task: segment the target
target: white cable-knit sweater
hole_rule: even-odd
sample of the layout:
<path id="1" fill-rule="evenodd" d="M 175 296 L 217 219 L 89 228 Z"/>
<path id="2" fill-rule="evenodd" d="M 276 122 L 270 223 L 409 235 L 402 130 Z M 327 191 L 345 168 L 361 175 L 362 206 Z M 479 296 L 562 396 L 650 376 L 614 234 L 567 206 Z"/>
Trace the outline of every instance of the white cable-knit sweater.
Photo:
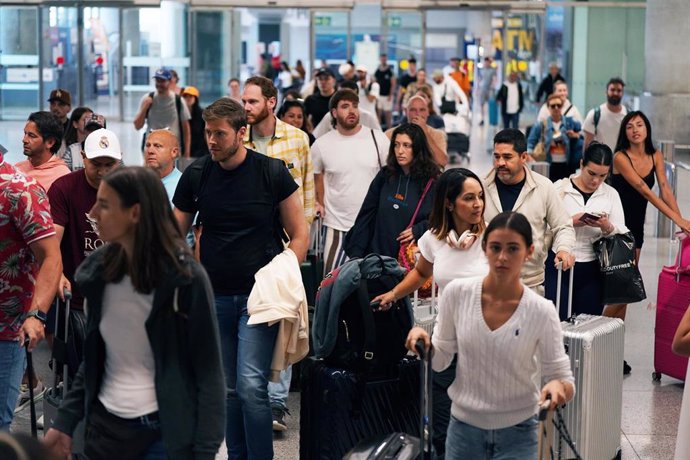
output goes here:
<path id="1" fill-rule="evenodd" d="M 467 280 L 453 280 L 446 288 L 442 297 L 432 339 L 435 352 L 432 363 L 434 370 L 441 371 L 449 366 L 456 352 L 458 356 L 456 376 L 448 391 L 452 404 L 451 414 L 457 419 L 483 429 L 499 429 L 512 426 L 536 414 L 541 389 L 536 382 L 539 370 L 536 355 L 541 356 L 541 373 L 544 380 L 561 379 L 574 383 L 569 360 L 565 353 L 560 322 L 553 304 L 525 286 L 523 295 L 516 310 L 509 320 L 496 330 L 491 331 L 484 320 L 481 305 L 482 279 L 475 278 Z"/>

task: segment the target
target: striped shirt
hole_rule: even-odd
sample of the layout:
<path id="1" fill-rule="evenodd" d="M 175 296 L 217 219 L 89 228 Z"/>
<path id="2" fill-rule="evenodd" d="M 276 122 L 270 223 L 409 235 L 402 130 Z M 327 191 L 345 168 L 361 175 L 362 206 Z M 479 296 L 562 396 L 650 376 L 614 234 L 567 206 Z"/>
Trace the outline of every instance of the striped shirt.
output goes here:
<path id="1" fill-rule="evenodd" d="M 266 151 L 261 153 L 273 158 L 282 160 L 285 164 L 293 178 L 299 187 L 298 191 L 303 204 L 305 218 L 309 224 L 313 221 L 315 214 L 315 194 L 313 169 L 309 147 L 309 140 L 307 134 L 301 130 L 286 123 L 277 118 L 275 131 L 267 146 Z M 252 139 L 251 126 L 248 126 L 243 142 L 245 147 L 258 151 L 256 146 Z"/>

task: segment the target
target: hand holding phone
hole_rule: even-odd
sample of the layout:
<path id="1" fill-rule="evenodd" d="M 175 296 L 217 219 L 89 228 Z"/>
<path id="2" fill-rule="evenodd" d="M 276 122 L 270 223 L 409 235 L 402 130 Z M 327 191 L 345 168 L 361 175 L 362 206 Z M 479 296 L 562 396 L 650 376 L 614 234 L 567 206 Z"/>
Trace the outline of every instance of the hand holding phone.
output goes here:
<path id="1" fill-rule="evenodd" d="M 581 216 L 579 220 L 584 222 L 588 220 L 596 221 L 600 219 L 602 217 L 599 215 L 593 214 L 585 212 Z"/>

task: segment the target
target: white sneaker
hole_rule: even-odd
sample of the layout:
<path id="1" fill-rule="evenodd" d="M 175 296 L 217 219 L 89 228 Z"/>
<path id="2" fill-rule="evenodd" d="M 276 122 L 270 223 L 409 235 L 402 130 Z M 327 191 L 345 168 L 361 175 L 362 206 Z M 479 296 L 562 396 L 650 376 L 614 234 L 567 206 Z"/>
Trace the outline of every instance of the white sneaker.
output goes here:
<path id="1" fill-rule="evenodd" d="M 20 389 L 20 394 L 17 405 L 14 411 L 15 414 L 21 411 L 25 408 L 30 404 L 30 394 L 28 384 L 21 384 Z M 39 380 L 35 387 L 33 391 L 34 395 L 34 403 L 40 401 L 43 397 L 46 391 L 44 384 Z"/>

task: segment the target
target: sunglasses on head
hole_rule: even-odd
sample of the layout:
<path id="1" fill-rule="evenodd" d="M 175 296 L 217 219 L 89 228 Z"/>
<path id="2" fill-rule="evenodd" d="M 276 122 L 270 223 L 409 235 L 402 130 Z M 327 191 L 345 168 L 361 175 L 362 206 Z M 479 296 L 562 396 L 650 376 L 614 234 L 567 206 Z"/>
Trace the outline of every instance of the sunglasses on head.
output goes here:
<path id="1" fill-rule="evenodd" d="M 553 104 L 549 106 L 549 108 L 556 109 L 560 109 L 564 106 L 561 104 Z"/>

